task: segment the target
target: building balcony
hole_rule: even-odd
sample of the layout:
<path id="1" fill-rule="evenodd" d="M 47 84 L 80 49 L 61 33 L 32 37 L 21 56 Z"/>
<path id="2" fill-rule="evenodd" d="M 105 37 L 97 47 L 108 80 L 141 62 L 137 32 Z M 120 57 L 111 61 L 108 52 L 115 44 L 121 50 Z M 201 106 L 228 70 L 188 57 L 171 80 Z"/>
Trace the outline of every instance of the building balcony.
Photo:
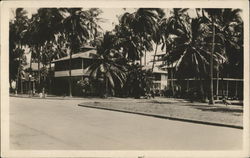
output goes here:
<path id="1" fill-rule="evenodd" d="M 71 70 L 71 76 L 89 76 L 90 74 L 90 72 L 88 72 L 88 69 L 75 69 Z M 55 71 L 55 77 L 68 77 L 69 75 L 69 70 L 64 70 L 66 71 Z"/>

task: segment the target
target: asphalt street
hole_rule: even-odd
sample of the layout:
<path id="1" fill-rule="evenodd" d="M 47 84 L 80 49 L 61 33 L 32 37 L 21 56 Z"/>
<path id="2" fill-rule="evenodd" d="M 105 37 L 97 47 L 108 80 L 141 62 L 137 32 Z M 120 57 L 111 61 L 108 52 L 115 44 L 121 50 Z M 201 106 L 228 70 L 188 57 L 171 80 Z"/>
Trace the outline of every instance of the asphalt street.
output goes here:
<path id="1" fill-rule="evenodd" d="M 138 115 L 119 112 L 81 107 L 77 106 L 77 104 L 87 100 L 58 100 L 40 99 L 20 98 L 10 97 L 10 149 L 41 150 L 112 150 L 235 150 L 242 149 L 242 138 L 243 130 L 231 128 L 214 126 L 183 122 Z"/>

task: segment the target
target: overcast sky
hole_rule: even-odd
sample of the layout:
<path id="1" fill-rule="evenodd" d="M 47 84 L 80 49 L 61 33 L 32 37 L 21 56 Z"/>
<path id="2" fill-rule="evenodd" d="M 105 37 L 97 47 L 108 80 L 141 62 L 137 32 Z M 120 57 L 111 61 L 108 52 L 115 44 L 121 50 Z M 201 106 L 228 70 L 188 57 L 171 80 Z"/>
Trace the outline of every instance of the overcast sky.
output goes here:
<path id="1" fill-rule="evenodd" d="M 127 12 L 133 12 L 136 10 L 133 8 L 99 8 L 104 12 L 102 13 L 101 13 L 99 17 L 105 19 L 105 21 L 104 22 L 100 22 L 99 24 L 103 29 L 105 31 L 111 31 L 118 22 L 118 17 L 124 13 Z M 28 17 L 30 18 L 31 16 L 37 12 L 38 8 L 24 8 L 28 13 Z M 190 16 L 194 16 L 194 14 L 195 14 L 193 9 L 191 9 L 188 11 Z M 11 11 L 10 18 L 12 19 L 14 16 L 15 9 L 12 9 Z M 169 9 L 164 9 L 167 16 L 169 13 Z"/>
<path id="2" fill-rule="evenodd" d="M 99 8 L 104 12 L 102 13 L 101 13 L 99 17 L 105 19 L 104 22 L 100 22 L 99 24 L 102 28 L 104 32 L 106 31 L 110 31 L 114 28 L 117 23 L 118 25 L 118 17 L 124 13 L 127 12 L 133 12 L 137 9 L 133 8 Z M 38 8 L 24 8 L 27 12 L 28 13 L 28 17 L 31 18 L 32 14 L 34 14 L 37 12 Z M 154 51 L 150 52 L 148 52 L 149 55 L 147 55 L 147 62 L 149 62 L 152 58 L 153 53 L 154 55 Z M 191 17 L 196 16 L 194 9 L 190 9 L 188 12 L 188 13 Z M 14 14 L 15 10 L 14 7 L 11 11 L 10 16 L 11 20 L 12 19 L 14 18 Z M 165 12 L 167 17 L 169 16 L 170 9 L 164 9 Z M 159 48 L 157 52 L 160 53 L 162 52 Z M 27 55 L 28 60 L 29 62 L 29 55 Z M 160 48 L 160 46 L 158 47 Z"/>
<path id="3" fill-rule="evenodd" d="M 105 32 L 106 31 L 110 31 L 114 28 L 115 24 L 118 24 L 118 17 L 124 13 L 127 12 L 132 12 L 136 10 L 132 8 L 125 9 L 121 8 L 99 8 L 104 12 L 102 13 L 101 13 L 99 17 L 105 19 L 105 21 L 104 22 L 100 22 L 99 24 Z M 29 19 L 32 15 L 33 14 L 37 13 L 38 8 L 24 8 L 28 13 L 28 15 Z M 12 9 L 11 11 L 10 18 L 13 19 L 15 10 L 16 9 Z"/>

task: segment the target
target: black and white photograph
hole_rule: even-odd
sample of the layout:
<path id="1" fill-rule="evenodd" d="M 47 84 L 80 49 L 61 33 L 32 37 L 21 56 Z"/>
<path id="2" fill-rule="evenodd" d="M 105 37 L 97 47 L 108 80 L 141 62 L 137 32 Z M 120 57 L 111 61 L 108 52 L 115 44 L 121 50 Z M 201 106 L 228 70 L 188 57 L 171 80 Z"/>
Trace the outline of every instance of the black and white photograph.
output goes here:
<path id="1" fill-rule="evenodd" d="M 2 6 L 1 41 L 1 156 L 6 157 L 60 157 L 91 156 L 100 157 L 131 156 L 135 157 L 170 156 L 191 157 L 200 152 L 200 156 L 217 157 L 225 155 L 239 157 L 246 157 L 249 153 L 249 42 L 249 5 L 247 1 L 214 1 L 196 2 L 180 1 L 176 3 L 163 1 L 136 1 L 106 1 L 70 1 L 63 3 L 42 3 L 42 1 L 28 1 L 18 4 L 13 1 L 9 3 L 5 1 Z M 171 150 L 176 152 L 168 154 Z"/>

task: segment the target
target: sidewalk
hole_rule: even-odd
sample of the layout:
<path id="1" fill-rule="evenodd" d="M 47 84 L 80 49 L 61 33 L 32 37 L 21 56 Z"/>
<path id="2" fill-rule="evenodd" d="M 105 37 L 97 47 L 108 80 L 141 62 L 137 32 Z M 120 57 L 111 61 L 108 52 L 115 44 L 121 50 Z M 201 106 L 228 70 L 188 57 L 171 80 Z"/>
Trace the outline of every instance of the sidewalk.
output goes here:
<path id="1" fill-rule="evenodd" d="M 243 127 L 243 106 L 235 105 L 229 105 L 227 106 L 223 104 L 208 105 L 207 103 L 197 103 L 199 102 L 191 103 L 188 101 L 181 99 L 166 98 L 146 99 L 131 99 L 131 98 L 126 101 L 113 100 L 102 102 L 104 101 L 98 102 L 100 101 L 90 102 L 86 102 L 79 104 L 79 106 L 109 110 L 130 113 L 138 114 L 156 117 L 175 120 L 205 124 L 207 124 L 219 126 L 223 126 L 242 129 Z"/>

